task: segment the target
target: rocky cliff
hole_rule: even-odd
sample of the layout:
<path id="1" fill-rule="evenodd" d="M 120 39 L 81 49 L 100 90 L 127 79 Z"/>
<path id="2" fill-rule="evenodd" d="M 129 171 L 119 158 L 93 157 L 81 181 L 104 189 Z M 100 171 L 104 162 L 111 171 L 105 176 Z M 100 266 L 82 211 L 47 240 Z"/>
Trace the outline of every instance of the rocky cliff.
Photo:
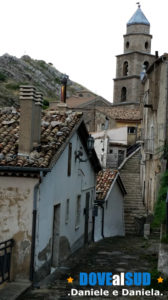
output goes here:
<path id="1" fill-rule="evenodd" d="M 35 60 L 26 55 L 20 58 L 20 59 L 15 57 L 8 54 L 4 54 L 4 55 L 0 57 L 0 107 L 5 106 L 19 106 L 19 85 L 34 85 L 37 89 L 43 93 L 45 100 L 50 101 L 50 100 L 55 101 L 60 99 L 60 80 L 63 74 L 56 69 L 51 63 L 47 63 L 42 60 Z M 68 98 L 81 90 L 86 89 L 82 86 L 68 79 L 67 93 Z"/>

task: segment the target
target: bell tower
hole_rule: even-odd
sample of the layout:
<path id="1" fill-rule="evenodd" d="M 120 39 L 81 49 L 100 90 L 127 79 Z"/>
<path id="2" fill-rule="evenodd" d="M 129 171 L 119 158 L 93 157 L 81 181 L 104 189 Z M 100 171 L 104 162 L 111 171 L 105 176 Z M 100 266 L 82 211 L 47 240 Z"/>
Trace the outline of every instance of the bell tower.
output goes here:
<path id="1" fill-rule="evenodd" d="M 127 28 L 126 33 L 124 36 L 124 53 L 117 56 L 116 77 L 114 80 L 114 89 L 113 104 L 139 104 L 142 92 L 142 86 L 140 80 L 140 74 L 143 68 L 147 69 L 150 64 L 155 60 L 155 56 L 151 54 L 151 45 L 152 35 L 150 35 L 150 24 L 141 9 L 139 2 L 138 3 L 138 7 L 136 11 L 127 24 Z"/>

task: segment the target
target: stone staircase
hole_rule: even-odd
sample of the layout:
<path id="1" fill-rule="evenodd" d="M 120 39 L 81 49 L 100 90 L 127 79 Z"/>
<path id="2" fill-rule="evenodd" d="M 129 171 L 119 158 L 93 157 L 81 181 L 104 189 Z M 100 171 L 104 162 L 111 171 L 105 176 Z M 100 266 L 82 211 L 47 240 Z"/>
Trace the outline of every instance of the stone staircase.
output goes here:
<path id="1" fill-rule="evenodd" d="M 128 157 L 126 159 L 121 165 L 119 168 L 121 178 L 125 187 L 127 194 L 125 197 L 124 203 L 125 225 L 125 233 L 135 235 L 136 233 L 135 216 L 142 216 L 146 214 L 145 206 L 143 204 L 142 196 L 142 192 L 140 184 L 140 149 L 137 149 Z"/>

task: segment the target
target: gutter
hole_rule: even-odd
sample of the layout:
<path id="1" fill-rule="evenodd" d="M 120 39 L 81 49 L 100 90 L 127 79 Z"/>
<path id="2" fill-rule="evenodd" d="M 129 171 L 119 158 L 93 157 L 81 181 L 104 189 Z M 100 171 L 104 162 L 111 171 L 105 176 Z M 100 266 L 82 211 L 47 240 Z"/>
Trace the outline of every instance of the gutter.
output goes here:
<path id="1" fill-rule="evenodd" d="M 0 166 L 0 172 L 3 171 L 18 172 L 31 172 L 35 173 L 42 172 L 51 172 L 51 168 L 46 168 L 30 167 L 19 167 L 15 166 L 17 167 L 9 166 Z"/>

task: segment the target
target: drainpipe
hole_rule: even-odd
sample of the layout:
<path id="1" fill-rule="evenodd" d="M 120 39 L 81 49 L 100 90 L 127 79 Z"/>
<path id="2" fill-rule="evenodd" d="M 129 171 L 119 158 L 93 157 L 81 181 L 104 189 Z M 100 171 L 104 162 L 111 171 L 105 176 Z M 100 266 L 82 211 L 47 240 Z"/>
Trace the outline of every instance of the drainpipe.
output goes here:
<path id="1" fill-rule="evenodd" d="M 31 255 L 30 272 L 30 281 L 34 282 L 34 265 L 35 251 L 35 247 L 36 231 L 36 227 L 37 211 L 37 198 L 39 187 L 39 183 L 35 185 L 34 191 L 33 208 L 33 212 L 32 229 L 32 238 L 31 251 Z"/>
<path id="2" fill-rule="evenodd" d="M 105 206 L 101 205 L 102 211 L 102 236 L 104 239 L 104 207 Z"/>
<path id="3" fill-rule="evenodd" d="M 94 239 L 95 225 L 95 216 L 92 216 L 92 225 L 93 223 L 92 228 L 92 240 L 94 243 Z"/>
<path id="4" fill-rule="evenodd" d="M 30 279 L 34 284 L 34 266 L 35 254 L 36 236 L 36 230 L 37 212 L 37 203 L 39 188 L 40 184 L 42 181 L 43 176 L 43 172 L 41 170 L 40 175 L 39 182 L 35 185 L 34 190 L 33 208 L 33 212 L 32 229 L 32 236 L 31 253 L 30 271 Z"/>

